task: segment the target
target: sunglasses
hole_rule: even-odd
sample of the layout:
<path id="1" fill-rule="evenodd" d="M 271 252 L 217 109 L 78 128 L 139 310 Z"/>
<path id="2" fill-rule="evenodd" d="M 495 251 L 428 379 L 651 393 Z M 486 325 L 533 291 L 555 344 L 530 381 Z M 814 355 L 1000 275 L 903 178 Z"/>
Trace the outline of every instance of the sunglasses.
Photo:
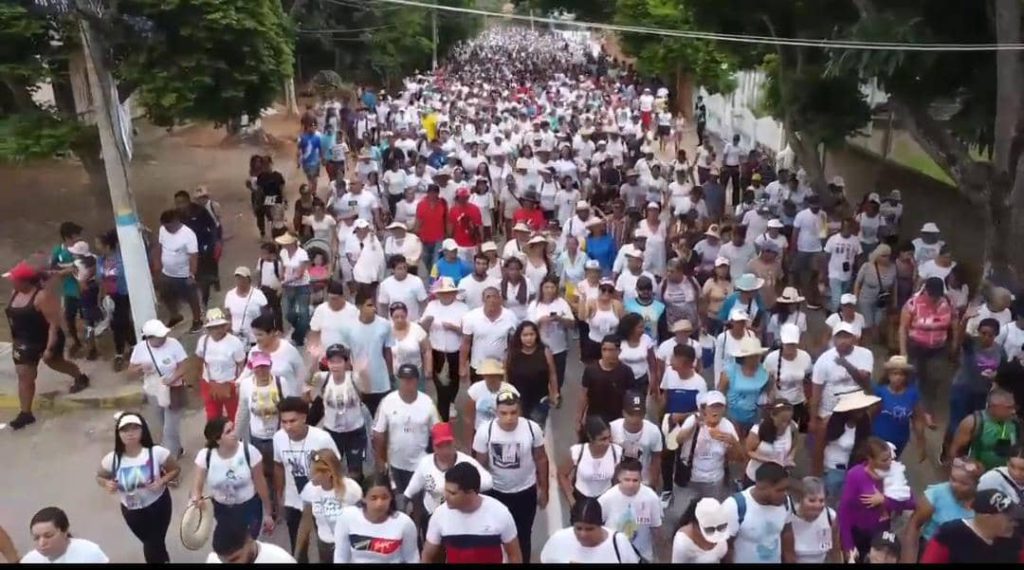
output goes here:
<path id="1" fill-rule="evenodd" d="M 965 471 L 972 473 L 979 470 L 979 466 L 972 461 L 966 460 L 962 458 L 958 457 L 954 458 L 952 464 L 953 468 L 963 469 Z"/>
<path id="2" fill-rule="evenodd" d="M 511 392 L 502 392 L 497 396 L 496 401 L 499 404 L 514 404 L 519 402 L 519 397 L 515 393 Z"/>
<path id="3" fill-rule="evenodd" d="M 722 532 L 726 531 L 728 527 L 728 523 L 724 523 L 724 524 L 713 526 L 702 527 L 702 531 L 706 534 L 711 534 L 717 532 Z"/>

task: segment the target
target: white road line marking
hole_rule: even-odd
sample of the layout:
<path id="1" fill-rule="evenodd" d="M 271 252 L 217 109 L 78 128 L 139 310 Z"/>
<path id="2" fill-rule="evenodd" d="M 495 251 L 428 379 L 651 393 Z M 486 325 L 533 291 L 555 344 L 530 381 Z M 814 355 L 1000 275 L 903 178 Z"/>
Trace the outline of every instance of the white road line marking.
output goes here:
<path id="1" fill-rule="evenodd" d="M 549 465 L 549 500 L 545 511 L 547 526 L 547 538 L 557 531 L 565 528 L 565 522 L 563 516 L 562 500 L 560 487 L 558 482 L 556 456 L 552 448 L 554 435 L 551 430 L 552 426 L 552 417 L 549 413 L 545 426 L 545 451 L 548 457 Z"/>

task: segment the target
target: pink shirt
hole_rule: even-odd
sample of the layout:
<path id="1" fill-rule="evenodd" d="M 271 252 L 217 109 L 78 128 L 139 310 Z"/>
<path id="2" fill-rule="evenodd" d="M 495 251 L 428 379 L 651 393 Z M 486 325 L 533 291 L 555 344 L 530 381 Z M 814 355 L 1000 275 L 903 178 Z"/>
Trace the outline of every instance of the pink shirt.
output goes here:
<path id="1" fill-rule="evenodd" d="M 905 306 L 904 310 L 909 312 L 911 316 L 908 333 L 908 338 L 920 345 L 929 348 L 938 348 L 944 345 L 948 338 L 950 326 L 953 318 L 953 311 L 951 305 L 944 296 L 934 302 L 927 298 L 927 293 L 921 292 L 910 298 Z"/>

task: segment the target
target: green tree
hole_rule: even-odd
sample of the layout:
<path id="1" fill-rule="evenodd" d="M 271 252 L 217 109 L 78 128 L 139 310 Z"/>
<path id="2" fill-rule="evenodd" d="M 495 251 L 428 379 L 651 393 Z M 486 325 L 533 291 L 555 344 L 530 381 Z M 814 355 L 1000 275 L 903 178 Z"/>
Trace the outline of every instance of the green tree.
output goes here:
<path id="1" fill-rule="evenodd" d="M 243 113 L 253 116 L 272 103 L 292 65 L 292 43 L 278 0 L 123 0 L 106 3 L 102 16 L 88 15 L 106 44 L 98 47 L 118 79 L 118 93 L 122 101 L 135 94 L 155 124 L 168 125 L 187 120 L 209 120 L 221 125 L 233 122 Z M 0 160 L 18 160 L 48 156 L 67 150 L 74 152 L 88 172 L 98 201 L 107 202 L 106 184 L 95 128 L 80 123 L 72 92 L 69 59 L 81 55 L 77 16 L 44 14 L 32 9 L 32 0 L 0 3 L 0 131 L 8 136 L 0 148 Z M 55 106 L 41 106 L 31 96 L 43 80 L 52 83 Z"/>
<path id="2" fill-rule="evenodd" d="M 718 49 L 713 42 L 643 33 L 622 32 L 618 34 L 619 45 L 626 54 L 636 59 L 635 66 L 641 73 L 674 80 L 678 109 L 689 115 L 692 86 L 695 82 L 713 92 L 731 92 L 735 87 L 732 77 L 734 72 L 730 57 Z M 627 26 L 680 30 L 694 29 L 693 19 L 684 0 L 617 0 L 614 23 Z"/>
<path id="3" fill-rule="evenodd" d="M 761 67 L 768 77 L 765 105 L 775 118 L 783 123 L 788 142 L 808 174 L 809 183 L 819 191 L 824 189 L 825 181 L 820 147 L 829 147 L 842 144 L 846 138 L 866 125 L 870 119 L 870 110 L 859 88 L 858 78 L 828 74 L 829 54 L 819 47 L 777 46 L 722 42 L 722 46 L 737 59 L 741 67 Z M 693 12 L 695 26 L 699 29 L 731 34 L 755 35 L 819 40 L 833 36 L 836 26 L 856 21 L 857 13 L 848 0 L 787 0 L 783 3 L 748 0 L 726 3 L 715 0 L 685 0 Z"/>
<path id="4" fill-rule="evenodd" d="M 899 122 L 955 183 L 958 192 L 979 209 L 985 223 L 984 256 L 988 271 L 995 280 L 1020 285 L 1024 263 L 1024 248 L 1016 247 L 1024 238 L 1024 161 L 1020 160 L 1024 144 L 1024 69 L 1021 51 L 1008 50 L 996 52 L 938 51 L 920 52 L 831 52 L 833 75 L 853 74 L 864 80 L 876 77 L 887 94 Z M 965 44 L 1020 44 L 1022 33 L 1022 10 L 1020 0 L 983 0 L 937 4 L 921 0 L 847 0 L 856 17 L 840 31 L 850 39 Z"/>

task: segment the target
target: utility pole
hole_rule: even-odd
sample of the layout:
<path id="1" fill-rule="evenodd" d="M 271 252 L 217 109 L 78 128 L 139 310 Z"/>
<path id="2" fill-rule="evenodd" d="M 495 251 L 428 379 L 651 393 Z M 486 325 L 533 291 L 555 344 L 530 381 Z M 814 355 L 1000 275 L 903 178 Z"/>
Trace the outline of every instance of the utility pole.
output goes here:
<path id="1" fill-rule="evenodd" d="M 88 84 L 94 107 L 94 115 L 99 133 L 105 168 L 128 289 L 134 326 L 139 337 L 142 324 L 157 317 L 153 284 L 149 262 L 132 194 L 129 187 L 127 150 L 120 137 L 132 136 L 121 128 L 120 106 L 113 77 L 106 63 L 106 51 L 99 36 L 95 33 L 88 19 L 79 18 Z M 74 0 L 80 10 L 92 10 L 87 0 Z"/>
<path id="2" fill-rule="evenodd" d="M 437 13 L 436 5 L 438 0 L 434 0 L 435 7 L 432 11 L 432 70 L 436 71 L 438 62 L 437 58 L 438 40 Z"/>

